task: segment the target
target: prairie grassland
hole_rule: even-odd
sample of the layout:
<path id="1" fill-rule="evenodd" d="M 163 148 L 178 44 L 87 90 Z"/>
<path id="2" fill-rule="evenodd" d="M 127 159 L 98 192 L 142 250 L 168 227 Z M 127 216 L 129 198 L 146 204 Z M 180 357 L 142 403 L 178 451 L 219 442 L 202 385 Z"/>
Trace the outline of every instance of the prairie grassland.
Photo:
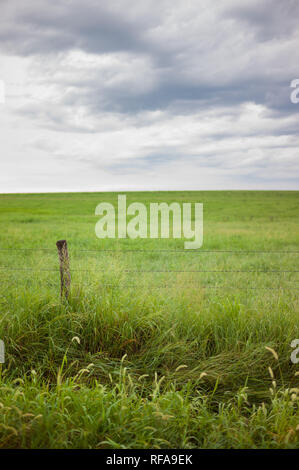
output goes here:
<path id="1" fill-rule="evenodd" d="M 224 192 L 178 192 L 128 193 L 127 202 L 204 202 L 204 245 L 200 251 L 183 251 L 183 240 L 172 239 L 100 240 L 95 237 L 95 206 L 102 201 L 117 203 L 117 194 L 105 193 L 14 195 L 0 195 L 1 230 L 0 235 L 0 338 L 5 341 L 6 359 L 0 367 L 0 448 L 299 448 L 299 427 L 298 410 L 299 388 L 298 365 L 291 362 L 291 340 L 298 338 L 299 282 L 299 272 L 299 192 L 264 192 L 228 191 Z M 69 301 L 60 301 L 58 261 L 55 242 L 65 238 L 68 242 L 72 275 L 72 286 Z"/>

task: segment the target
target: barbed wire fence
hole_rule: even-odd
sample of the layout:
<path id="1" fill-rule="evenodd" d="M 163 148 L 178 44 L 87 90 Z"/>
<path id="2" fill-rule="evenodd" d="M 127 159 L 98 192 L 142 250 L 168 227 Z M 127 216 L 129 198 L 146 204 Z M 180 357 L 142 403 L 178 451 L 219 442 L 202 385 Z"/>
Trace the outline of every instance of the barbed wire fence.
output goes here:
<path id="1" fill-rule="evenodd" d="M 0 265 L 0 273 L 19 271 L 24 272 L 60 272 L 60 292 L 62 298 L 68 298 L 71 286 L 71 274 L 76 272 L 95 273 L 93 269 L 81 269 L 71 268 L 67 244 L 66 240 L 59 240 L 56 244 L 58 250 L 59 262 L 59 268 L 38 268 Z M 201 250 L 161 249 L 124 249 L 120 250 L 116 249 L 81 249 L 75 248 L 73 251 L 87 253 L 108 253 L 112 254 L 143 253 L 185 254 L 199 256 L 203 254 L 214 254 L 218 253 L 239 255 L 258 254 L 262 254 L 271 255 L 275 254 L 292 255 L 299 255 L 299 250 Z M 299 273 L 299 270 L 279 269 L 181 269 L 125 269 L 121 272 L 129 274 L 147 274 L 164 273 L 171 274 L 190 273 L 236 274 L 240 273 L 257 274 L 271 274 L 278 275 Z M 201 289 L 231 289 L 255 291 L 263 290 L 272 291 L 284 290 L 299 291 L 299 287 L 295 286 L 279 286 L 273 287 L 229 285 L 210 285 L 188 280 L 188 284 L 192 285 Z M 169 284 L 165 283 L 161 283 L 158 285 L 153 284 L 135 283 L 136 284 L 121 283 L 101 282 L 101 286 L 114 289 L 121 288 L 141 288 L 148 287 L 151 289 L 177 289 L 177 284 L 173 282 Z M 0 248 L 0 252 L 35 252 L 40 251 L 53 253 L 55 249 L 45 247 L 23 248 Z M 104 273 L 108 270 L 104 268 L 100 269 L 96 268 L 98 272 Z M 5 279 L 1 277 L 1 282 Z"/>

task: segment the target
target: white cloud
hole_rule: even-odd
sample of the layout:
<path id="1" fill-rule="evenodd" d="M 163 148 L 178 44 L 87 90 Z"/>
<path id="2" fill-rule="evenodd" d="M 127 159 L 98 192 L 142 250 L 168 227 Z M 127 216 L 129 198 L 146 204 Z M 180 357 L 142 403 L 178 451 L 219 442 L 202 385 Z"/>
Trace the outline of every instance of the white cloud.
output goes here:
<path id="1" fill-rule="evenodd" d="M 31 0 L 14 9 L 15 0 L 4 2 L 1 24 L 2 55 L 0 63 L 0 77 L 6 85 L 6 104 L 0 104 L 0 142 L 1 154 L 0 191 L 97 190 L 126 189 L 173 189 L 274 188 L 289 189 L 298 187 L 299 107 L 290 102 L 290 82 L 295 77 L 298 60 L 298 32 L 294 27 L 292 1 L 286 0 L 287 8 L 281 13 L 278 1 L 267 1 L 271 14 L 256 1 L 242 8 L 237 0 L 227 0 L 223 2 L 189 1 L 180 4 L 163 0 L 155 10 L 153 1 L 137 2 L 133 0 L 98 6 L 97 2 L 65 1 L 55 4 L 45 0 L 36 3 Z M 264 16 L 266 23 L 265 32 L 261 28 L 261 20 Z"/>

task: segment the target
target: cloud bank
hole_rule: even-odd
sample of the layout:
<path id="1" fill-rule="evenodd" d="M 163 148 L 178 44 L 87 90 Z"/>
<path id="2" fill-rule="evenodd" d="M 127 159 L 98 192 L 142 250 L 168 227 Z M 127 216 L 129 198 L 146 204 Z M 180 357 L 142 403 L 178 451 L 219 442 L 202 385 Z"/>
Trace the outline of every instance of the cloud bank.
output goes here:
<path id="1" fill-rule="evenodd" d="M 186 2 L 142 0 L 115 0 L 106 4 L 92 0 L 26 0 L 2 0 L 0 26 L 0 78 L 5 83 L 6 101 L 0 105 L 1 145 L 0 192 L 169 189 L 298 189 L 299 163 L 299 105 L 290 101 L 290 82 L 299 76 L 299 30 L 297 22 L 299 7 L 297 0 L 225 1 L 190 0 Z"/>

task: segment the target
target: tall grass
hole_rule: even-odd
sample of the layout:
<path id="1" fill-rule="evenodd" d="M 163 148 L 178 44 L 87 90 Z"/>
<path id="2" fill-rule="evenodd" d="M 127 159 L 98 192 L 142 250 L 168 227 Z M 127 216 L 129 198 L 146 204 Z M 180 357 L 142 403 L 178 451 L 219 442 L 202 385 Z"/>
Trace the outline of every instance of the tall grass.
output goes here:
<path id="1" fill-rule="evenodd" d="M 181 248 L 178 241 L 124 240 L 124 244 L 106 239 L 99 247 L 91 230 L 95 221 L 84 213 L 104 195 L 55 195 L 37 196 L 2 196 L 0 209 L 7 228 L 0 235 L 1 245 L 30 249 L 36 242 L 41 247 L 53 247 L 53 251 L 0 252 L 1 277 L 0 298 L 0 338 L 6 342 L 6 363 L 1 365 L 0 402 L 0 447 L 17 448 L 285 448 L 299 447 L 298 367 L 290 361 L 292 339 L 299 337 L 297 273 L 271 274 L 271 270 L 297 270 L 298 256 L 283 254 L 219 254 L 139 253 L 81 252 L 87 248 Z M 211 212 L 206 215 L 205 249 L 298 249 L 299 241 L 296 223 L 297 193 L 253 193 L 251 201 L 246 193 L 167 193 L 136 196 L 136 200 L 154 197 L 166 200 L 206 200 Z M 59 273 L 42 269 L 58 269 L 55 240 L 67 237 L 71 256 L 72 286 L 69 301 L 61 301 L 59 294 Z M 184 271 L 267 271 L 263 273 L 184 272 Z M 140 271 L 177 271 L 170 273 L 135 272 Z M 276 220 L 270 220 L 276 207 Z M 62 219 L 55 211 L 68 215 Z M 84 210 L 78 203 L 81 197 Z M 257 206 L 261 210 L 254 216 Z"/>

